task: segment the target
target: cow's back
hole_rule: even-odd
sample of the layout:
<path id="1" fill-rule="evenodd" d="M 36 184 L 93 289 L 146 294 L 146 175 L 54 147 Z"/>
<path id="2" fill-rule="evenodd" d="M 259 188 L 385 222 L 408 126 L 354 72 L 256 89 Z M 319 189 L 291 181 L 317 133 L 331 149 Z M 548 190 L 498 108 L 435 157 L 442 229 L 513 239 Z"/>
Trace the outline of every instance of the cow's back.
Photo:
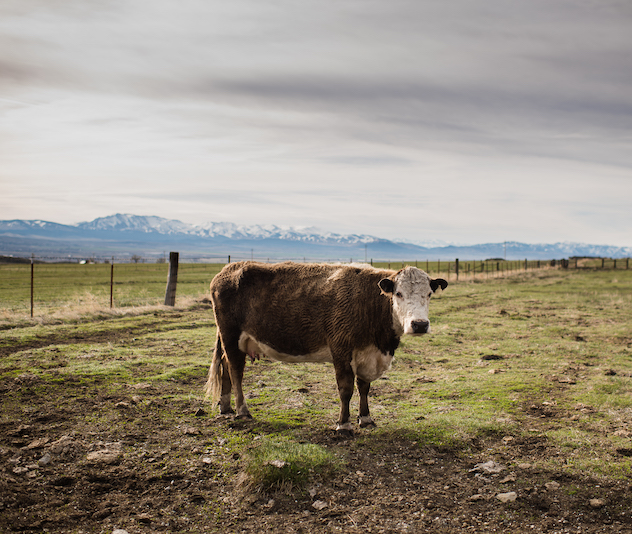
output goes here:
<path id="1" fill-rule="evenodd" d="M 218 326 L 227 335 L 240 335 L 244 332 L 280 352 L 293 355 L 311 354 L 331 345 L 347 350 L 373 345 L 387 350 L 394 342 L 391 335 L 392 319 L 389 299 L 380 293 L 378 281 L 393 272 L 361 267 L 295 263 L 265 264 L 253 262 L 239 262 L 227 266 L 216 276 L 211 285 L 211 296 Z"/>

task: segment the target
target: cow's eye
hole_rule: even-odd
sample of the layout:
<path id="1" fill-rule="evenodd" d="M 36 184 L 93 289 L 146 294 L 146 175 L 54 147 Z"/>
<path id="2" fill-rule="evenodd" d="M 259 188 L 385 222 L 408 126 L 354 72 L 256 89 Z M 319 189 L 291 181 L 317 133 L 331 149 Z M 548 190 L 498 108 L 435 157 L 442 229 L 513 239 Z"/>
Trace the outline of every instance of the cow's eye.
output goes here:
<path id="1" fill-rule="evenodd" d="M 398 291 L 399 292 L 396 292 L 395 296 L 399 298 L 402 298 L 403 297 L 402 293 Z"/>

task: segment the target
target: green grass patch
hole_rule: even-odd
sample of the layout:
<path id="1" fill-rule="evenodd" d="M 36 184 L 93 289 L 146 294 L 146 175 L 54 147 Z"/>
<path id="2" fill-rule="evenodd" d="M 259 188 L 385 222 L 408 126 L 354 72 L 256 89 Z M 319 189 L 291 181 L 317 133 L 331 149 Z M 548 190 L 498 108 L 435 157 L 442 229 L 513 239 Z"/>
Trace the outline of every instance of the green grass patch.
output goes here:
<path id="1" fill-rule="evenodd" d="M 315 475 L 330 475 L 337 471 L 342 465 L 341 460 L 335 455 L 324 447 L 308 443 L 298 443 L 289 439 L 264 437 L 259 444 L 247 451 L 245 461 L 245 472 L 248 476 L 250 484 L 261 489 L 286 488 L 302 487 Z"/>

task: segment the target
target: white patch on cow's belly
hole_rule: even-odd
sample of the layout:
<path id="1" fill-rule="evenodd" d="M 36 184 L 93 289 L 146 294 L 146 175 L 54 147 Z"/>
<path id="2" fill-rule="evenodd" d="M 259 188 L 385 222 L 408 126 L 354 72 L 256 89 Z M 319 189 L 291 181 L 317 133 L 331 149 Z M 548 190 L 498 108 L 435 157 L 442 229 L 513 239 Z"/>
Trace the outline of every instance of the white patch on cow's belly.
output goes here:
<path id="1" fill-rule="evenodd" d="M 393 359 L 393 355 L 383 353 L 377 347 L 372 346 L 359 350 L 355 350 L 352 357 L 351 365 L 355 375 L 366 381 L 371 382 L 381 377 L 386 371 L 390 369 Z"/>
<path id="2" fill-rule="evenodd" d="M 312 362 L 320 362 L 318 363 L 333 362 L 331 352 L 327 346 L 324 346 L 316 352 L 302 355 L 291 355 L 279 352 L 268 345 L 255 339 L 255 338 L 246 332 L 242 332 L 239 339 L 238 346 L 241 351 L 253 357 L 266 357 L 273 360 L 293 363 Z"/>

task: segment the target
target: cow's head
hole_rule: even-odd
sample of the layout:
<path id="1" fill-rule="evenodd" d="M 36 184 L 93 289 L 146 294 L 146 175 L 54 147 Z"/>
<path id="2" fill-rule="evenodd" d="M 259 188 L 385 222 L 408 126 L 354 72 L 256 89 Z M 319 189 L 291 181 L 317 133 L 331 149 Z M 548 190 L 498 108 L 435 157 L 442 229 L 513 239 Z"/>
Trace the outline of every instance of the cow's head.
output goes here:
<path id="1" fill-rule="evenodd" d="M 392 276 L 381 280 L 379 286 L 383 293 L 392 297 L 393 309 L 393 316 L 396 329 L 406 334 L 418 335 L 430 332 L 430 324 L 428 319 L 429 301 L 434 292 L 440 287 L 445 290 L 449 283 L 443 279 L 432 279 L 423 271 L 414 267 L 407 267 Z"/>

